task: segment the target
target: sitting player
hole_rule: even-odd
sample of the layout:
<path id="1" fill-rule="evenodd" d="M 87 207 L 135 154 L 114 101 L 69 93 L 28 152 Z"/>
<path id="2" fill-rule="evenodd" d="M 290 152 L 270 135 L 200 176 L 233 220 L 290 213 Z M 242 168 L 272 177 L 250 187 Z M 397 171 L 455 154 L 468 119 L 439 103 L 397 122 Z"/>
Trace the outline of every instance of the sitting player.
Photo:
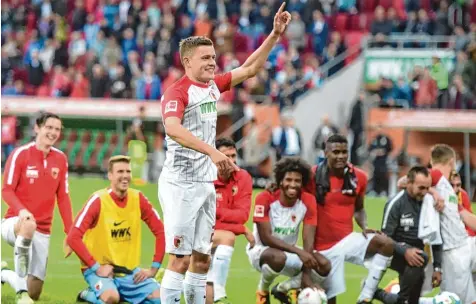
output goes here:
<path id="1" fill-rule="evenodd" d="M 216 191 L 217 203 L 215 231 L 213 235 L 213 255 L 210 269 L 208 275 L 207 303 L 231 303 L 227 300 L 225 287 L 231 260 L 234 249 L 235 239 L 237 235 L 244 234 L 248 241 L 253 244 L 255 242 L 252 233 L 243 225 L 248 221 L 251 204 L 252 188 L 252 178 L 244 169 L 232 173 L 228 176 L 218 176 L 218 180 L 214 182 Z M 236 147 L 234 140 L 224 138 L 217 140 L 215 144 L 217 149 L 228 157 L 235 163 L 237 155 Z"/>
<path id="2" fill-rule="evenodd" d="M 165 242 L 163 225 L 156 210 L 152 206 L 148 200 L 140 191 L 129 188 L 131 178 L 130 157 L 118 155 L 109 159 L 108 177 L 111 182 L 110 188 L 97 191 L 91 197 L 79 214 L 68 236 L 68 244 L 81 260 L 83 275 L 89 287 L 78 295 L 78 301 L 94 303 L 118 303 L 123 300 L 132 303 L 160 303 L 160 285 L 153 279 L 161 265 L 165 250 Z M 150 269 L 139 269 L 141 250 L 141 219 L 147 224 L 156 238 L 154 259 Z"/>
<path id="3" fill-rule="evenodd" d="M 308 193 L 302 192 L 302 186 L 309 181 L 309 166 L 299 159 L 291 158 L 284 158 L 277 163 L 275 169 L 275 179 L 279 188 L 272 193 L 265 191 L 261 193 L 256 197 L 254 213 L 254 234 L 257 244 L 252 248 L 248 245 L 247 252 L 251 265 L 257 270 L 261 272 L 261 278 L 258 286 L 256 303 L 265 304 L 270 304 L 269 288 L 275 278 L 279 275 L 284 275 L 290 277 L 295 277 L 302 271 L 304 266 L 308 269 L 313 269 L 321 276 L 325 276 L 329 273 L 331 266 L 328 260 L 318 253 L 312 253 L 317 221 L 316 199 Z M 283 303 L 290 303 L 287 293 L 288 289 L 300 287 L 302 281 L 298 280 L 296 286 L 291 286 L 290 282 L 278 284 L 272 291 L 274 297 Z M 302 221 L 304 224 L 302 233 L 304 250 L 296 246 L 300 228 Z"/>
<path id="4" fill-rule="evenodd" d="M 323 283 L 330 304 L 336 303 L 336 296 L 346 291 L 344 262 L 350 262 L 354 264 L 363 265 L 365 258 L 371 258 L 370 269 L 357 303 L 366 303 L 371 301 L 394 250 L 394 245 L 391 239 L 381 234 L 377 234 L 372 230 L 367 228 L 367 217 L 364 207 L 364 200 L 367 183 L 367 178 L 364 172 L 348 163 L 348 145 L 347 140 L 343 135 L 335 134 L 328 138 L 325 149 L 326 157 L 325 161 L 317 167 L 313 167 L 313 174 L 307 189 L 316 196 L 319 218 L 315 235 L 315 249 L 331 261 L 332 271 Z M 361 228 L 363 233 L 353 232 L 353 217 Z"/>

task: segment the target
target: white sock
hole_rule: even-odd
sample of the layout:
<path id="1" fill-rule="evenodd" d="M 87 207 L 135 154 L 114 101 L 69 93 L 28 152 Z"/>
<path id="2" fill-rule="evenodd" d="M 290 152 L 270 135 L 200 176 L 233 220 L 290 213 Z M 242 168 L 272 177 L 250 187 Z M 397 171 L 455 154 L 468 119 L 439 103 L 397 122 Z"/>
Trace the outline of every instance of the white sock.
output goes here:
<path id="1" fill-rule="evenodd" d="M 279 274 L 284 275 L 289 277 L 293 277 L 299 274 L 302 270 L 303 263 L 302 262 L 298 255 L 296 254 L 285 252 L 286 258 L 285 264 L 283 268 L 279 273 Z"/>
<path id="2" fill-rule="evenodd" d="M 268 292 L 271 284 L 272 284 L 274 280 L 279 274 L 272 269 L 268 264 L 263 264 L 261 270 L 261 274 L 260 281 L 258 287 L 258 291 L 263 291 Z"/>
<path id="3" fill-rule="evenodd" d="M 27 276 L 28 272 L 30 256 L 29 256 L 31 244 L 31 239 L 27 239 L 21 236 L 17 236 L 14 247 L 14 263 L 15 271 L 21 279 Z"/>
<path id="4" fill-rule="evenodd" d="M 184 295 L 186 304 L 205 304 L 206 298 L 206 286 L 207 274 L 202 274 L 194 273 L 187 271 L 184 282 L 183 287 L 184 285 Z"/>
<path id="5" fill-rule="evenodd" d="M 374 294 L 378 287 L 378 285 L 384 273 L 387 268 L 388 261 L 390 260 L 390 257 L 386 257 L 380 254 L 376 254 L 372 259 L 369 272 L 361 292 L 359 296 L 358 301 L 362 301 L 366 299 L 373 299 Z"/>
<path id="6" fill-rule="evenodd" d="M 281 292 L 286 293 L 292 289 L 297 289 L 301 287 L 302 275 L 302 273 L 301 273 L 296 276 L 290 278 L 278 284 L 277 289 L 277 290 Z"/>
<path id="7" fill-rule="evenodd" d="M 419 299 L 419 304 L 433 304 L 434 302 L 433 303 L 433 298 L 421 297 Z"/>
<path id="8" fill-rule="evenodd" d="M 183 287 L 184 275 L 173 271 L 168 269 L 166 269 L 161 283 L 160 292 L 161 304 L 176 304 L 180 302 L 181 295 Z"/>
<path id="9" fill-rule="evenodd" d="M 233 247 L 224 245 L 219 245 L 216 250 L 214 257 L 212 261 L 212 266 L 211 271 L 213 271 L 214 289 L 214 302 L 222 298 L 226 297 L 226 292 L 225 288 L 230 266 L 232 256 L 234 249 Z"/>
<path id="10" fill-rule="evenodd" d="M 19 278 L 16 272 L 13 271 L 9 269 L 5 269 L 1 270 L 1 281 L 2 283 L 5 282 L 9 284 L 15 291 L 16 292 L 20 291 L 18 282 Z"/>

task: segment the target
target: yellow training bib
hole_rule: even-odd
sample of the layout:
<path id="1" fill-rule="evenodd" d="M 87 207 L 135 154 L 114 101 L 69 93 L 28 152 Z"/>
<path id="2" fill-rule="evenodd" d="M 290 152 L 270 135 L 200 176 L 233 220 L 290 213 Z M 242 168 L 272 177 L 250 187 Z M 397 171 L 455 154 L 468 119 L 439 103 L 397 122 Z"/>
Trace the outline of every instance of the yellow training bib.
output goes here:
<path id="1" fill-rule="evenodd" d="M 141 215 L 139 191 L 132 189 L 128 189 L 126 206 L 122 208 L 117 205 L 109 193 L 109 189 L 103 189 L 94 193 L 99 196 L 101 201 L 101 205 L 99 217 L 96 226 L 85 233 L 83 240 L 90 253 L 99 264 L 113 264 L 126 267 L 131 270 L 139 266 L 140 262 L 141 248 Z"/>

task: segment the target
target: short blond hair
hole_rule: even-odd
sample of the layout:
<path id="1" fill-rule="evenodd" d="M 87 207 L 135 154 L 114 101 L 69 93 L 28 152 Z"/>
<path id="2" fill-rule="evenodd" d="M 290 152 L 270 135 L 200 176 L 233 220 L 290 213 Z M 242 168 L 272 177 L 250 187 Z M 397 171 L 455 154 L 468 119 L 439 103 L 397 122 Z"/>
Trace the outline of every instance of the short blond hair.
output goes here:
<path id="1" fill-rule="evenodd" d="M 112 172 L 114 164 L 118 163 L 123 162 L 130 164 L 131 159 L 130 158 L 129 156 L 121 155 L 115 155 L 117 156 L 112 156 L 108 161 L 108 172 Z"/>
<path id="2" fill-rule="evenodd" d="M 181 40 L 179 44 L 179 50 L 181 62 L 183 63 L 183 59 L 185 56 L 189 56 L 197 47 L 202 46 L 213 46 L 213 41 L 208 38 L 204 36 L 192 36 Z"/>
<path id="3" fill-rule="evenodd" d="M 433 146 L 431 150 L 431 161 L 432 165 L 440 164 L 444 165 L 448 164 L 449 161 L 456 158 L 456 154 L 453 148 L 446 144 L 436 144 L 438 145 Z"/>

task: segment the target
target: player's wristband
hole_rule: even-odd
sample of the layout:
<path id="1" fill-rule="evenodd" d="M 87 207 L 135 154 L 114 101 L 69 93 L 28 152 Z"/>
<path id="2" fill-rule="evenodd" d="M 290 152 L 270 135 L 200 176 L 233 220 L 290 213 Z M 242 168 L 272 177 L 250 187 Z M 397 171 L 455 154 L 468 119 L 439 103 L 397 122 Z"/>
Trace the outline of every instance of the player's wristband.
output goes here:
<path id="1" fill-rule="evenodd" d="M 153 262 L 151 268 L 153 268 L 160 269 L 161 265 L 161 263 L 157 262 Z"/>

